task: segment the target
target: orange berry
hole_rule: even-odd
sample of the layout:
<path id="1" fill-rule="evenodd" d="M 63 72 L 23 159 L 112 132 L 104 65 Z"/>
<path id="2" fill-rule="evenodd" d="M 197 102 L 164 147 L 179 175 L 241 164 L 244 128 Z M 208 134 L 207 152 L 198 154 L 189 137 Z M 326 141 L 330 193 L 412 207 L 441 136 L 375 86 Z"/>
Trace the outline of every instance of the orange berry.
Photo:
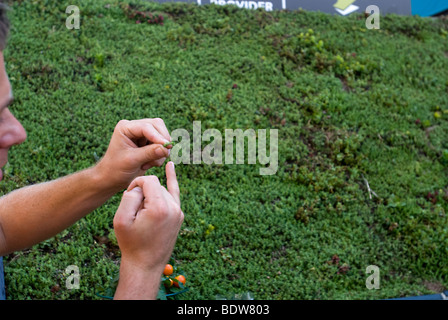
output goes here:
<path id="1" fill-rule="evenodd" d="M 169 275 L 173 274 L 173 272 L 174 270 L 172 265 L 168 264 L 167 263 L 164 269 L 163 274 L 166 276 L 171 276 Z"/>
<path id="2" fill-rule="evenodd" d="M 174 282 L 174 286 L 178 287 L 178 288 L 180 287 L 178 282 L 181 282 L 184 286 L 186 282 L 186 278 L 182 275 L 179 275 L 174 278 L 178 281 Z"/>

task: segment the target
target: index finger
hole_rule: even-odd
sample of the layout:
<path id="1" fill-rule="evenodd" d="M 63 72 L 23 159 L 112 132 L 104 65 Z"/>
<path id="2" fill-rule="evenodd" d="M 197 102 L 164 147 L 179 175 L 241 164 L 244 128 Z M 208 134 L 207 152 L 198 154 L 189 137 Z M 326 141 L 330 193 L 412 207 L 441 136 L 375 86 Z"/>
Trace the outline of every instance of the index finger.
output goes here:
<path id="1" fill-rule="evenodd" d="M 167 185 L 167 189 L 174 199 L 176 203 L 180 206 L 180 192 L 178 183 L 175 171 L 174 164 L 171 160 L 170 162 L 168 162 L 165 168 L 166 169 Z"/>
<path id="2" fill-rule="evenodd" d="M 152 175 L 153 176 L 141 176 L 136 178 L 131 182 L 126 191 L 128 192 L 135 188 L 135 187 L 139 187 L 143 190 L 143 194 L 145 198 L 147 198 L 155 194 L 159 195 L 160 193 L 161 185 L 158 178 L 156 176 Z"/>
<path id="3" fill-rule="evenodd" d="M 163 137 L 169 141 L 171 141 L 171 137 L 167 128 L 163 120 L 164 119 L 158 118 L 153 118 L 155 119 L 151 119 L 151 123 L 158 131 Z"/>
<path id="4" fill-rule="evenodd" d="M 125 133 L 130 139 L 135 140 L 145 138 L 153 143 L 160 144 L 164 144 L 170 141 L 163 136 L 167 134 L 161 130 L 159 126 L 155 126 L 151 123 L 151 119 L 143 119 L 141 120 L 136 120 L 130 121 L 125 124 Z"/>

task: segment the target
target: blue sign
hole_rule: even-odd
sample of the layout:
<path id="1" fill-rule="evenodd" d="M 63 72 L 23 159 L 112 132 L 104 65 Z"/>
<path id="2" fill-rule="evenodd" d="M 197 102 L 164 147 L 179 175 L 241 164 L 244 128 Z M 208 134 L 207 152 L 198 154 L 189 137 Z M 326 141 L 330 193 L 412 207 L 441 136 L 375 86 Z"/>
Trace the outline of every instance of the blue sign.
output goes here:
<path id="1" fill-rule="evenodd" d="M 309 11 L 319 11 L 332 14 L 336 14 L 345 16 L 355 12 L 360 13 L 364 13 L 367 7 L 373 5 L 378 7 L 381 14 L 393 13 L 403 15 L 412 15 L 411 4 L 411 0 L 178 0 L 182 2 L 195 3 L 199 5 L 207 5 L 211 4 L 220 5 L 234 5 L 240 8 L 249 9 L 263 9 L 267 11 L 278 10 L 294 10 L 303 9 Z M 156 0 L 159 2 L 167 2 L 171 0 Z M 448 0 L 441 0 L 441 2 L 448 2 Z"/>

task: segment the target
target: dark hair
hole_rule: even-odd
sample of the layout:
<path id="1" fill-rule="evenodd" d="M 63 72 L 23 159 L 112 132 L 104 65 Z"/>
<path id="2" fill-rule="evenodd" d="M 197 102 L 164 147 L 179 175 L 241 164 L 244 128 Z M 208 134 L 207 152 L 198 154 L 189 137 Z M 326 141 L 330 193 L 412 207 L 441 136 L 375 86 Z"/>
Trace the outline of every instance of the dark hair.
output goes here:
<path id="1" fill-rule="evenodd" d="M 0 2 L 0 51 L 2 51 L 6 48 L 7 39 L 9 31 L 10 24 L 7 16 L 8 6 L 1 1 Z"/>

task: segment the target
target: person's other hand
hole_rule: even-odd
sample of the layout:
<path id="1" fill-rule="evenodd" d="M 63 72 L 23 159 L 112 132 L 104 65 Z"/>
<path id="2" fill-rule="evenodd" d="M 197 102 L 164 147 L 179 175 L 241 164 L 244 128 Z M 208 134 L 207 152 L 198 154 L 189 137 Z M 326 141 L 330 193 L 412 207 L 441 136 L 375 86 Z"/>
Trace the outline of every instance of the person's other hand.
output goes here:
<path id="1" fill-rule="evenodd" d="M 113 221 L 118 244 L 122 254 L 122 264 L 130 268 L 145 272 L 154 272 L 159 280 L 164 268 L 170 257 L 180 229 L 184 216 L 180 206 L 180 193 L 173 162 L 169 162 L 166 166 L 167 188 L 163 187 L 156 176 L 145 176 L 134 179 L 123 196 Z"/>
<path id="2" fill-rule="evenodd" d="M 166 148 L 162 145 L 171 141 L 170 135 L 162 119 L 157 118 L 153 119 L 145 119 L 129 121 L 127 120 L 121 120 L 116 126 L 107 150 L 104 156 L 97 164 L 94 168 L 99 173 L 100 179 L 108 184 L 108 187 L 118 190 L 126 188 L 135 177 L 143 175 L 150 168 L 156 166 L 161 166 L 169 155 L 169 146 Z"/>

